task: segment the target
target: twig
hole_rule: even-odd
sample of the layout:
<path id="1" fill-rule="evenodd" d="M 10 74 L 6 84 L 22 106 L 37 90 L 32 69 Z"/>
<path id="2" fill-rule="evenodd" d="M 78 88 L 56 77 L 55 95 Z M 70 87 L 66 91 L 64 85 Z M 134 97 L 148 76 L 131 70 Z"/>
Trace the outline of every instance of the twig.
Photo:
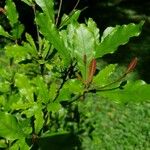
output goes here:
<path id="1" fill-rule="evenodd" d="M 58 12 L 56 20 L 56 24 L 57 26 L 58 22 L 59 19 L 62 6 L 62 0 L 60 0 Z"/>

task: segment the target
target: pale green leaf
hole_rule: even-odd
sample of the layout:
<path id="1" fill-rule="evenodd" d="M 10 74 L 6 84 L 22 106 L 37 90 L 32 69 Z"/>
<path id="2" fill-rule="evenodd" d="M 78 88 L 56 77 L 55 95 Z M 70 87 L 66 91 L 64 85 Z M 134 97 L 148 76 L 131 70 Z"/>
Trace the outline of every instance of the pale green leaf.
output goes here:
<path id="1" fill-rule="evenodd" d="M 42 111 L 42 108 L 38 107 L 40 108 L 37 110 L 35 114 L 35 118 L 34 123 L 35 133 L 38 134 L 43 127 L 44 121 L 44 115 Z"/>
<path id="2" fill-rule="evenodd" d="M 98 74 L 93 78 L 93 82 L 92 83 L 96 86 L 101 87 L 106 85 L 110 83 L 110 77 L 112 73 L 114 73 L 116 66 L 115 64 L 111 64 L 107 66 L 103 69 L 101 70 L 100 70 Z"/>
<path id="3" fill-rule="evenodd" d="M 88 70 L 89 66 L 89 65 L 91 61 L 94 57 L 95 39 L 94 40 L 93 33 L 83 24 L 81 24 L 76 28 L 73 41 L 74 43 L 74 52 L 76 56 L 78 63 L 79 68 L 82 74 L 83 80 L 85 80 L 86 81 L 88 77 L 89 69 Z M 84 57 L 86 57 L 86 64 L 84 58 Z"/>
<path id="4" fill-rule="evenodd" d="M 6 0 L 5 11 L 6 9 L 6 15 L 12 27 L 18 22 L 18 16 L 19 18 L 16 8 L 15 3 L 11 0 Z"/>
<path id="5" fill-rule="evenodd" d="M 5 47 L 6 53 L 7 56 L 11 58 L 11 57 L 15 58 L 16 61 L 20 61 L 26 59 L 26 58 L 28 54 L 28 49 L 25 48 L 27 47 L 17 45 L 13 45 L 11 46 L 7 46 Z"/>
<path id="6" fill-rule="evenodd" d="M 1 139 L 0 142 L 0 148 L 7 148 L 7 145 L 5 140 L 3 139 Z"/>
<path id="7" fill-rule="evenodd" d="M 54 7 L 53 9 L 54 5 L 54 1 L 52 0 L 35 0 L 36 3 L 42 8 L 43 12 L 47 15 L 49 20 L 47 20 L 47 21 L 51 20 L 54 24 Z"/>
<path id="8" fill-rule="evenodd" d="M 110 90 L 102 92 L 99 92 L 99 95 L 103 97 L 107 98 L 113 101 L 120 102 L 135 102 L 150 101 L 150 93 L 149 95 L 150 89 L 150 84 L 146 84 L 144 81 L 138 80 L 139 81 L 131 82 L 131 81 L 124 86 L 124 89 L 119 89 L 119 88 L 115 90 Z"/>
<path id="9" fill-rule="evenodd" d="M 9 140 L 13 140 L 23 138 L 25 136 L 20 127 L 16 118 L 17 117 L 15 117 L 12 115 L 7 113 L 1 112 L 0 113 L 0 137 L 3 137 Z"/>
<path id="10" fill-rule="evenodd" d="M 42 77 L 39 76 L 35 78 L 35 82 L 37 90 L 38 101 L 41 103 L 45 103 L 45 104 L 49 102 L 49 93 L 48 88 L 45 82 Z"/>
<path id="11" fill-rule="evenodd" d="M 28 77 L 23 74 L 21 74 L 17 73 L 15 76 L 15 84 L 19 89 L 20 94 L 24 97 L 26 98 L 26 100 L 30 101 L 28 102 L 33 102 L 34 100 L 33 94 L 34 90 L 32 86 L 31 85 L 30 80 L 27 78 Z"/>
<path id="12" fill-rule="evenodd" d="M 61 108 L 62 107 L 60 103 L 56 102 L 52 103 L 49 103 L 47 107 L 48 112 L 54 112 L 54 113 L 59 111 Z"/>
<path id="13" fill-rule="evenodd" d="M 96 53 L 96 58 L 101 57 L 106 54 L 115 52 L 120 45 L 123 45 L 127 43 L 131 37 L 138 36 L 140 35 L 138 34 L 140 34 L 143 23 L 144 22 L 140 22 L 140 23 L 136 25 L 137 24 L 131 23 L 127 25 L 121 25 L 123 26 L 118 25 L 115 27 L 109 27 L 105 30 L 101 39 L 101 42 L 97 48 Z"/>
<path id="14" fill-rule="evenodd" d="M 23 150 L 30 150 L 30 148 L 26 142 L 25 138 L 23 138 L 18 140 L 8 149 L 11 150 L 20 150 L 18 149 Z"/>

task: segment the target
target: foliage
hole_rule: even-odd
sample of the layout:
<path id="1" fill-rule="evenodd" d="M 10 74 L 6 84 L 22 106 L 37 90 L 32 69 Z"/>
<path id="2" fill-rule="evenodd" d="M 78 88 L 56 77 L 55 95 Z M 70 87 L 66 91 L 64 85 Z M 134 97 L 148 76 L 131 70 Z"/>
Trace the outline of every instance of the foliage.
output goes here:
<path id="1" fill-rule="evenodd" d="M 3 57 L 1 57 L 0 78 L 0 138 L 0 148 L 17 149 L 36 149 L 40 148 L 44 150 L 50 146 L 53 149 L 70 149 L 82 147 L 81 139 L 85 132 L 85 127 L 83 127 L 91 117 L 91 112 L 85 116 L 82 107 L 90 101 L 90 105 L 95 102 L 90 97 L 96 96 L 98 101 L 103 98 L 107 98 L 114 101 L 125 103 L 131 101 L 143 101 L 150 100 L 148 92 L 150 89 L 150 85 L 140 81 L 133 82 L 128 80 L 128 75 L 134 68 L 137 62 L 137 58 L 133 59 L 127 68 L 123 70 L 120 75 L 116 70 L 116 64 L 111 64 L 103 68 L 97 68 L 97 59 L 109 53 L 115 52 L 119 46 L 127 43 L 131 37 L 137 36 L 140 34 L 143 22 L 136 24 L 132 23 L 127 25 L 108 27 L 101 36 L 95 22 L 90 18 L 84 24 L 77 21 L 81 11 L 75 9 L 71 14 L 62 16 L 60 26 L 55 21 L 54 1 L 42 0 L 21 0 L 33 8 L 35 17 L 35 22 L 37 26 L 37 41 L 34 40 L 30 34 L 26 33 L 23 41 L 24 27 L 18 19 L 19 15 L 13 0 L 7 0 L 4 12 L 8 19 L 11 27 L 10 31 L 7 31 L 0 25 L 0 35 L 11 40 L 11 42 L 5 46 Z M 41 11 L 36 10 L 37 4 L 41 9 Z M 94 122 L 89 122 L 91 128 Z M 96 131 L 97 126 L 93 127 Z M 66 144 L 70 141 L 70 145 Z"/>

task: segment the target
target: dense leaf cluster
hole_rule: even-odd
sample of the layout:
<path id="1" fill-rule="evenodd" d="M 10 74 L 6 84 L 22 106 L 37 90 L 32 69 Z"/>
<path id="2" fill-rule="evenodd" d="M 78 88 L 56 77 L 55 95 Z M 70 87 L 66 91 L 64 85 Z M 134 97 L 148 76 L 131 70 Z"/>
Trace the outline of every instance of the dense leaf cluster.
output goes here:
<path id="1" fill-rule="evenodd" d="M 134 68 L 137 62 L 137 58 L 133 59 L 127 68 L 118 73 L 117 70 L 117 64 L 110 64 L 103 68 L 97 67 L 97 59 L 107 54 L 115 52 L 119 46 L 127 43 L 131 37 L 137 36 L 140 34 L 143 22 L 137 24 L 131 23 L 127 25 L 118 25 L 114 27 L 109 27 L 100 35 L 99 30 L 95 22 L 90 18 L 84 23 L 79 23 L 78 18 L 81 12 L 80 10 L 74 10 L 68 15 L 64 14 L 59 25 L 55 18 L 54 4 L 53 0 L 22 0 L 33 9 L 35 17 L 35 23 L 37 27 L 37 41 L 35 41 L 29 33 L 24 33 L 24 25 L 18 20 L 19 16 L 14 3 L 12 0 L 6 0 L 6 5 L 1 11 L 6 15 L 10 25 L 10 30 L 6 31 L 0 24 L 0 35 L 10 40 L 9 44 L 5 45 L 1 59 L 0 74 L 0 134 L 0 147 L 13 150 L 22 149 L 20 150 L 36 149 L 40 147 L 45 150 L 49 146 L 56 150 L 69 139 L 70 143 L 68 149 L 77 148 L 81 148 L 81 135 L 85 133 L 85 129 L 81 126 L 87 124 L 91 129 L 89 133 L 93 131 L 92 126 L 93 122 L 86 122 L 91 116 L 91 114 L 84 116 L 81 110 L 83 106 L 83 102 L 90 101 L 95 102 L 88 97 L 97 97 L 97 101 L 106 98 L 115 101 L 122 102 L 150 100 L 149 92 L 150 86 L 143 81 L 138 81 L 134 82 L 128 80 L 128 75 Z M 58 145 L 53 143 L 54 138 L 57 141 Z M 41 11 L 36 10 L 36 6 L 40 7 Z M 23 35 L 25 35 L 25 40 L 21 40 Z M 75 137 L 70 140 L 70 136 Z"/>

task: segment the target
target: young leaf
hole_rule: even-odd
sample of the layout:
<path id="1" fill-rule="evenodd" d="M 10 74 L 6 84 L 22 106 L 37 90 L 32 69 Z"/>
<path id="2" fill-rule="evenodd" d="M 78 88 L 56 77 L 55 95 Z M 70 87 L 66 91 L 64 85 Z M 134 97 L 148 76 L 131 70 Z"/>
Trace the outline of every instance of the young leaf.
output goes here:
<path id="1" fill-rule="evenodd" d="M 54 1 L 52 0 L 35 0 L 35 1 L 42 9 L 45 15 L 46 14 L 48 16 L 48 20 L 47 21 L 51 20 L 54 24 L 54 7 L 53 9 L 54 5 Z"/>
<path id="2" fill-rule="evenodd" d="M 63 57 L 65 64 L 69 64 L 70 60 L 70 56 L 69 52 L 66 47 L 64 43 L 62 38 L 56 28 L 55 24 L 51 22 L 53 21 L 49 20 L 48 22 L 48 18 L 43 14 L 38 14 L 36 17 L 36 21 L 39 26 L 40 26 L 40 30 L 41 32 L 45 37 L 56 49 L 60 55 L 62 59 Z"/>
<path id="3" fill-rule="evenodd" d="M 9 20 L 12 27 L 18 22 L 18 16 L 19 18 L 16 8 L 15 3 L 11 0 L 6 0 L 6 4 L 5 8 L 6 12 L 6 15 L 8 19 Z"/>
<path id="4" fill-rule="evenodd" d="M 150 85 L 145 83 L 144 81 L 139 80 L 135 82 L 129 82 L 122 88 L 124 89 L 119 89 L 119 88 L 114 90 L 110 90 L 102 92 L 99 92 L 99 95 L 103 97 L 107 98 L 114 101 L 121 102 L 136 102 L 149 101 L 150 99 L 150 95 L 149 93 L 150 89 Z"/>
<path id="5" fill-rule="evenodd" d="M 20 127 L 16 118 L 17 117 L 15 117 L 12 115 L 4 112 L 0 112 L 0 137 L 3 137 L 8 139 L 9 140 L 13 140 L 23 138 L 25 136 Z"/>
<path id="6" fill-rule="evenodd" d="M 140 23 L 136 25 L 137 24 L 131 23 L 127 25 L 123 25 L 121 26 L 117 25 L 116 27 L 109 27 L 105 30 L 101 39 L 101 43 L 99 45 L 96 50 L 96 54 L 95 56 L 96 58 L 101 57 L 106 54 L 115 52 L 120 45 L 123 45 L 127 43 L 131 37 L 136 36 L 138 36 L 140 34 L 142 26 L 143 26 L 143 22 L 140 22 Z"/>

